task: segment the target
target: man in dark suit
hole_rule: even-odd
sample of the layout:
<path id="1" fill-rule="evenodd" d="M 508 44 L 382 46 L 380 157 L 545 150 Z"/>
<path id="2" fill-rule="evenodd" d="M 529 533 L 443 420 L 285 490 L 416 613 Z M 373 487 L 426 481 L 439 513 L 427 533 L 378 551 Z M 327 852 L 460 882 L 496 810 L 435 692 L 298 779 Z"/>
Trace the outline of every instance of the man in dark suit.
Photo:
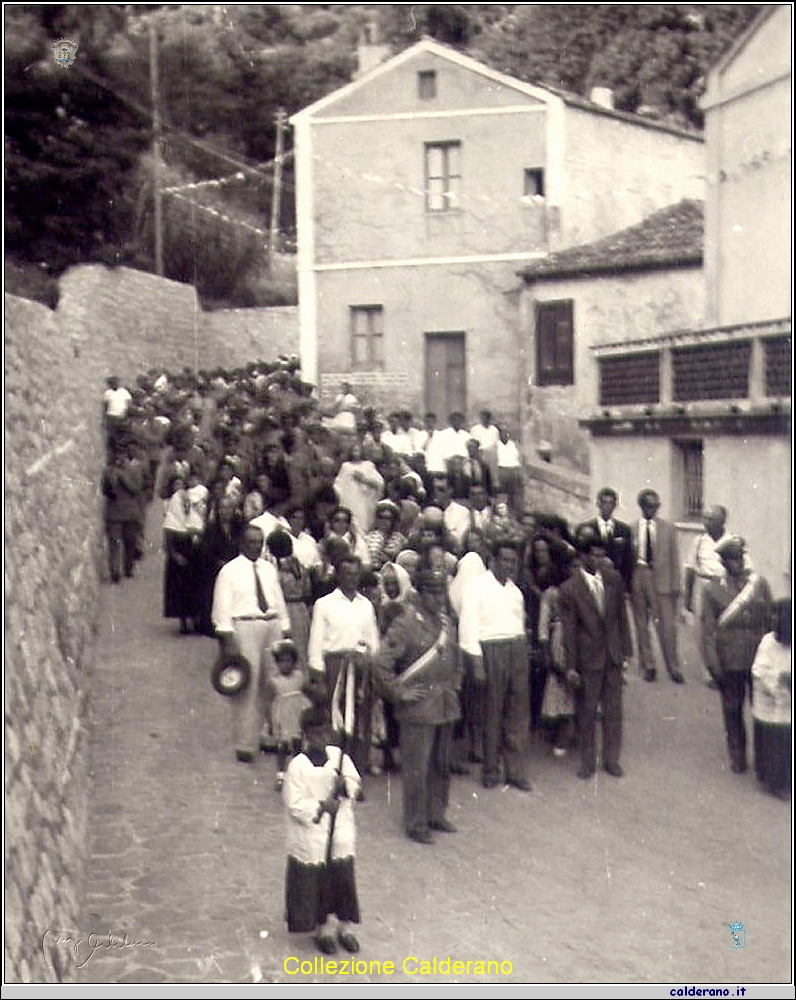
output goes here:
<path id="1" fill-rule="evenodd" d="M 601 539 L 589 526 L 581 526 L 575 537 L 581 565 L 560 588 L 559 602 L 568 682 L 580 690 L 579 735 L 581 762 L 578 778 L 589 779 L 596 771 L 595 731 L 598 706 L 603 708 L 603 738 L 602 757 L 604 770 L 615 778 L 623 775 L 619 760 L 621 746 L 623 669 L 632 651 L 623 582 L 619 574 L 600 561 Z"/>
<path id="2" fill-rule="evenodd" d="M 596 500 L 598 511 L 598 516 L 586 522 L 582 525 L 591 528 L 600 540 L 606 556 L 623 579 L 626 590 L 630 594 L 633 571 L 633 552 L 630 526 L 624 522 L 614 519 L 613 514 L 618 502 L 618 493 L 610 487 L 604 487 L 598 492 Z"/>
<path id="3" fill-rule="evenodd" d="M 683 684 L 684 678 L 678 664 L 676 629 L 676 607 L 681 588 L 681 566 L 679 557 L 676 528 L 673 524 L 656 516 L 660 505 L 660 500 L 655 490 L 645 489 L 637 497 L 642 516 L 631 527 L 634 552 L 634 566 L 631 591 L 637 636 L 640 668 L 645 680 L 652 682 L 656 677 L 650 638 L 650 623 L 654 623 L 659 639 L 667 671 L 674 683 Z"/>

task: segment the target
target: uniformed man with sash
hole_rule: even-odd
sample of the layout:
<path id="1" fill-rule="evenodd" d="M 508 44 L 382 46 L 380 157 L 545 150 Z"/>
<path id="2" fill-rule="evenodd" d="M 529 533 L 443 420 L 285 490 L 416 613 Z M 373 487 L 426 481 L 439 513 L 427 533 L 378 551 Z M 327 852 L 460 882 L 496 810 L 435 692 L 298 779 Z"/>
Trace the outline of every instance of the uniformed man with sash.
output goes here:
<path id="1" fill-rule="evenodd" d="M 703 646 L 707 667 L 718 686 L 721 696 L 727 741 L 732 771 L 740 774 L 747 770 L 747 741 L 743 713 L 744 702 L 751 685 L 751 669 L 759 642 L 769 629 L 770 591 L 767 581 L 748 569 L 744 556 L 745 541 L 735 535 L 717 545 L 715 550 L 721 559 L 727 575 L 723 580 L 708 582 L 704 589 L 701 618 L 703 631 Z"/>
<path id="2" fill-rule="evenodd" d="M 444 573 L 423 569 L 417 577 L 418 602 L 408 605 L 387 631 L 374 666 L 376 681 L 384 696 L 395 705 L 400 728 L 401 763 L 404 821 L 407 837 L 421 844 L 433 844 L 433 830 L 454 833 L 456 828 L 445 816 L 449 796 L 451 748 L 454 724 L 460 715 L 458 692 L 461 681 L 460 658 L 451 620 L 447 612 L 447 583 Z"/>

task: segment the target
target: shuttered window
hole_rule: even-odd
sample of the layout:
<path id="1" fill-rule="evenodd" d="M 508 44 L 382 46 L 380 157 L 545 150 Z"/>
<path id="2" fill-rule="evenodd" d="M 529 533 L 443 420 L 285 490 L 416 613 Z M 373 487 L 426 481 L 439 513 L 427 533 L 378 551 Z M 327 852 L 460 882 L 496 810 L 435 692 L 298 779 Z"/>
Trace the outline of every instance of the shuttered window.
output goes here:
<path id="1" fill-rule="evenodd" d="M 460 205 L 461 165 L 461 144 L 457 141 L 438 143 L 426 143 L 425 150 L 426 209 L 430 212 L 444 212 L 458 209 Z"/>
<path id="2" fill-rule="evenodd" d="M 356 368 L 383 368 L 383 348 L 384 324 L 383 307 L 379 305 L 368 305 L 366 306 L 352 306 L 350 310 L 352 343 L 352 366 Z"/>
<path id="3" fill-rule="evenodd" d="M 536 304 L 537 378 L 537 385 L 571 385 L 574 381 L 573 349 L 574 345 L 573 300 L 558 300 Z"/>

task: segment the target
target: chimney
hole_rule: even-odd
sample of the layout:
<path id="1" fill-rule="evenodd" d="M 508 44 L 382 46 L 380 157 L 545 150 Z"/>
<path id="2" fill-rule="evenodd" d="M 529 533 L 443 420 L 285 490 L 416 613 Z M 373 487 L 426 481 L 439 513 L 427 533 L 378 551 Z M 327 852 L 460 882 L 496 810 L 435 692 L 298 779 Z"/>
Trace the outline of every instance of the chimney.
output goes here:
<path id="1" fill-rule="evenodd" d="M 371 21 L 365 25 L 358 44 L 357 53 L 357 70 L 354 77 L 363 75 L 373 69 L 385 60 L 391 53 L 390 45 L 378 43 L 378 32 L 375 22 Z"/>
<path id="2" fill-rule="evenodd" d="M 614 94 L 611 88 L 597 86 L 590 89 L 590 100 L 595 104 L 607 109 L 614 109 Z"/>

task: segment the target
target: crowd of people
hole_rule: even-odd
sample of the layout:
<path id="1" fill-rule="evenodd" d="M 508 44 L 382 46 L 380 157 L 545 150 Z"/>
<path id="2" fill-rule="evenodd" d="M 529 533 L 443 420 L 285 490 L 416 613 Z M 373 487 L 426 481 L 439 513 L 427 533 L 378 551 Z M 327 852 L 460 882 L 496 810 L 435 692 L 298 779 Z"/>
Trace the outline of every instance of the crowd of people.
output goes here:
<path id="1" fill-rule="evenodd" d="M 621 778 L 622 698 L 634 630 L 639 671 L 648 683 L 657 679 L 650 632 L 656 631 L 670 681 L 686 681 L 678 659 L 676 624 L 680 605 L 697 616 L 706 678 L 720 693 L 732 771 L 748 768 L 743 708 L 753 680 L 755 766 L 761 783 L 772 794 L 787 795 L 790 788 L 790 601 L 772 604 L 766 582 L 755 573 L 742 539 L 726 531 L 727 510 L 711 507 L 683 572 L 674 525 L 658 516 L 661 501 L 653 489 L 640 491 L 638 520 L 626 525 L 613 517 L 619 498 L 611 487 L 599 490 L 596 517 L 571 528 L 561 516 L 524 506 L 520 454 L 509 432 L 484 411 L 467 431 L 463 414 L 451 413 L 443 427 L 431 412 L 418 422 L 406 408 L 382 417 L 360 403 L 348 383 L 325 412 L 299 373 L 297 358 L 230 371 L 149 372 L 129 391 L 110 378 L 104 402 L 109 457 L 104 479 L 110 580 L 119 585 L 141 556 L 146 506 L 157 498 L 164 503 L 164 616 L 179 621 L 180 633 L 199 632 L 219 640 L 218 667 L 245 665 L 245 684 L 231 697 L 235 758 L 249 764 L 260 750 L 277 750 L 277 781 L 295 829 L 291 899 L 318 898 L 318 913 L 297 915 L 294 929 L 326 928 L 328 886 L 308 887 L 306 866 L 316 864 L 318 825 L 328 834 L 331 856 L 345 859 L 334 833 L 340 799 L 364 798 L 360 775 L 401 768 L 405 833 L 419 844 L 432 844 L 436 832 L 456 832 L 446 813 L 451 777 L 477 765 L 484 788 L 507 784 L 529 792 L 529 729 L 544 727 L 556 758 L 577 751 L 580 778 L 589 780 L 598 768 Z M 343 878 L 346 921 L 357 921 L 353 870 Z M 306 784 L 325 788 L 317 813 L 306 807 Z M 346 925 L 339 940 L 352 951 L 357 942 Z M 341 821 L 338 834 L 353 842 L 353 827 Z M 334 949 L 327 927 L 321 950 Z"/>

